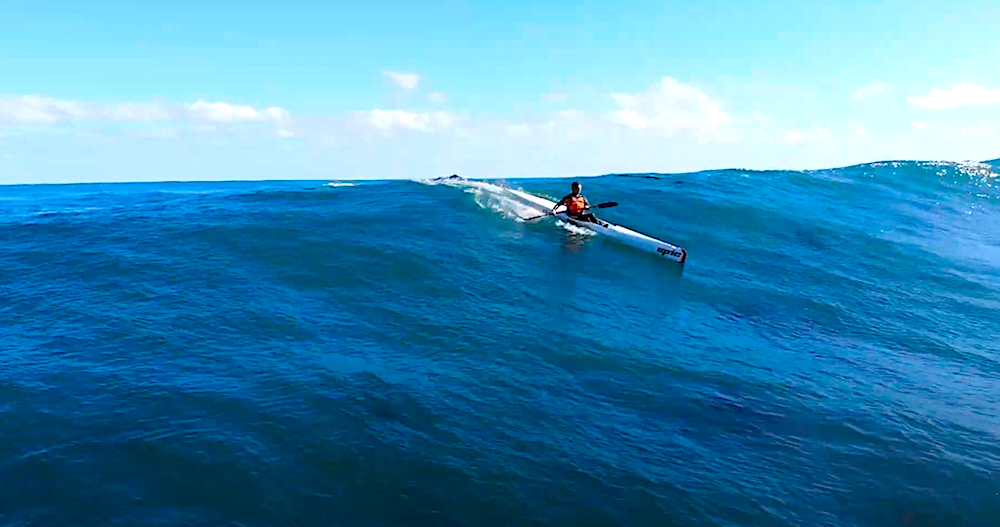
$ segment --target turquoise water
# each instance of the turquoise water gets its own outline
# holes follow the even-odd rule
[[[810,172],[722,171],[672,175],[607,176],[582,180],[590,202],[618,201],[599,217],[677,244],[690,254],[684,267],[550,219],[525,223],[520,209],[486,186],[395,181],[332,185],[327,182],[181,183],[0,187],[0,525],[388,526],[393,525],[987,526],[1000,522],[1000,329],[1000,187],[991,165],[896,162]],[[569,191],[567,179],[493,181],[557,199]]]

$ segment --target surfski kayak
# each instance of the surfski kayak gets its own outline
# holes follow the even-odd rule
[[[592,230],[597,233],[611,237],[638,248],[657,254],[665,259],[683,264],[686,260],[687,254],[685,250],[675,245],[611,223],[598,219],[599,223],[578,220],[568,216],[564,213],[556,213],[556,217],[580,227]],[[505,190],[523,201],[549,211],[555,206],[555,202],[521,191],[507,188]]]

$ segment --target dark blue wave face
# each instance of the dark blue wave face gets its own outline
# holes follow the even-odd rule
[[[612,175],[581,180],[589,202],[617,201],[600,218],[679,245],[689,252],[685,266],[552,220],[520,222],[502,192],[457,182],[430,185],[413,182],[251,182],[0,187],[0,526],[43,525],[838,525],[993,525],[1000,516],[997,394],[1000,390],[1000,190],[991,165],[890,162],[811,172],[714,171],[691,174]],[[537,195],[558,199],[570,191],[568,179],[506,181]]]

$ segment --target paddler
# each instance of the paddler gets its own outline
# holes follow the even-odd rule
[[[592,222],[593,223],[598,223],[592,213],[588,212],[590,206],[588,201],[581,193],[582,187],[579,182],[573,182],[571,186],[572,192],[560,200],[552,209],[553,212],[561,206],[565,206],[567,215],[579,220]]]

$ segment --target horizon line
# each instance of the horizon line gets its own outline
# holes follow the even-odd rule
[[[581,175],[562,175],[514,176],[495,178],[483,178],[459,176],[467,180],[497,180],[540,179],[589,179],[616,176],[643,176],[647,175],[666,176],[678,176],[698,174],[709,172],[727,172],[731,171],[752,172],[798,172],[805,173],[848,169],[885,163],[938,163],[961,164],[991,164],[1000,163],[1000,157],[988,160],[941,160],[897,159],[874,161],[846,165],[812,169],[783,169],[779,168],[761,169],[740,168],[736,167],[705,169],[687,172],[613,172],[601,174]],[[423,178],[368,178],[358,177],[336,178],[302,179],[287,178],[281,179],[178,179],[135,181],[92,181],[0,183],[0,187],[35,186],[89,185],[146,184],[218,183],[315,182],[328,182],[332,181],[353,182],[365,181],[374,182],[409,181],[425,181],[447,176],[434,176]]]

